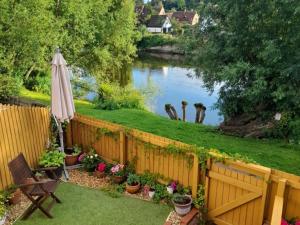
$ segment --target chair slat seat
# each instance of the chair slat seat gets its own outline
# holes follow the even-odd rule
[[[45,209],[42,205],[45,200],[49,197],[53,198],[53,202],[62,203],[54,193],[58,186],[60,180],[47,179],[39,181],[30,168],[28,164],[25,159],[24,155],[21,152],[16,158],[9,162],[8,166],[12,175],[15,185],[18,186],[23,193],[32,203],[28,209],[25,212],[22,217],[22,219],[28,218],[36,209],[40,209],[48,218],[53,218],[49,211],[51,207]]]

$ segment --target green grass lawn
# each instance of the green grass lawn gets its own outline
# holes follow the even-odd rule
[[[224,152],[233,154],[238,153],[254,160],[260,164],[269,167],[300,175],[300,146],[288,144],[280,140],[260,140],[234,137],[221,134],[213,127],[202,125],[198,125],[191,123],[186,123],[179,121],[173,121],[161,116],[156,115],[150,112],[139,110],[125,109],[109,111],[95,109],[93,104],[82,101],[75,101],[77,112],[86,115],[96,118],[128,126],[128,127],[135,128],[169,138],[175,140],[181,141],[185,143],[192,144],[208,148],[214,148]],[[22,92],[22,96],[41,101],[48,104],[49,102],[49,97],[44,95],[24,90]]]
[[[25,221],[19,220],[14,224],[18,225],[96,225],[162,225],[166,219],[171,209],[171,208],[166,205],[157,204],[123,196],[116,198],[111,197],[99,190],[82,187],[73,184],[61,183],[57,191],[57,196],[62,200],[63,204],[55,204],[52,209],[51,212],[54,217],[53,219],[48,219],[38,210]]]

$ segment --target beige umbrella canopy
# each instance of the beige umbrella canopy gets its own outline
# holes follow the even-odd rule
[[[61,147],[61,151],[64,151],[63,131],[62,128],[61,123],[67,121],[69,122],[74,116],[75,110],[71,85],[70,80],[69,73],[66,62],[63,57],[61,53],[57,50],[52,61],[52,76],[51,99],[51,112],[53,115],[57,124],[59,130],[59,134]],[[68,174],[64,165],[64,170],[66,179],[68,179]]]
[[[52,63],[52,77],[51,100],[51,112],[56,118],[59,122],[69,121],[74,117],[75,109],[73,100],[73,96],[71,87],[69,73],[66,62],[63,57],[61,53],[57,52],[54,56]]]

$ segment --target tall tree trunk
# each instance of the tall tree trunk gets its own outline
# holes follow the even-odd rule
[[[35,64],[33,64],[27,72],[25,76],[25,80],[27,80],[29,77],[35,66]]]

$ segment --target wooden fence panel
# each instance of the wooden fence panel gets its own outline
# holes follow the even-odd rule
[[[49,111],[47,108],[15,106],[1,105],[0,103],[0,179],[0,191],[12,184],[12,179],[8,167],[8,162],[18,155],[21,151],[23,153],[29,164],[32,168],[36,166],[41,155],[46,146],[49,136],[49,128],[50,120]]]
[[[209,188],[207,188],[207,199],[208,217],[213,220],[217,224],[235,224],[242,225],[263,224],[263,214],[265,206],[266,191],[267,180],[270,175],[270,170],[266,169],[265,172],[261,172],[261,167],[257,172],[254,167],[250,168],[246,164],[243,169],[241,165],[235,165],[235,161],[229,164],[225,164],[213,162],[207,175],[209,179]],[[252,173],[248,172],[252,170]]]
[[[134,129],[129,129],[123,126],[99,120],[94,119],[84,116],[76,115],[71,126],[71,135],[68,135],[73,139],[67,142],[81,145],[87,150],[92,145],[100,155],[109,161],[131,161],[136,158],[136,168],[138,173],[142,173],[146,171],[163,175],[166,178],[178,181],[185,186],[191,186],[194,198],[199,183],[205,183],[206,200],[209,218],[213,219],[216,224],[237,225],[252,225],[262,224],[264,220],[270,221],[274,210],[280,211],[281,207],[273,207],[277,195],[278,183],[282,178],[287,180],[283,201],[282,216],[289,219],[295,217],[300,218],[300,177],[290,174],[260,166],[227,160],[223,163],[217,163],[209,159],[206,173],[201,174],[197,158],[193,155],[174,155],[166,154],[165,147],[169,145],[184,146],[188,146],[182,143]],[[97,128],[104,128],[119,134],[117,138],[106,135],[97,138]],[[5,178],[5,173],[0,175]],[[124,132],[128,129],[131,132]]]

